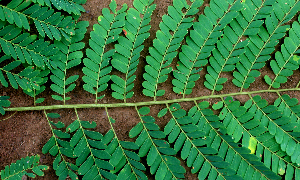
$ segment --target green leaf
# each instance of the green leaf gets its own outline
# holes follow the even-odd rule
[[[136,137],[139,133],[140,134],[143,129],[143,126],[141,122],[140,122],[135,126],[133,126],[135,127],[131,129],[129,133],[129,137],[134,138],[132,137]]]
[[[219,109],[223,107],[223,102],[221,101],[214,103],[212,107],[215,111],[216,110]]]
[[[63,101],[63,98],[61,96],[55,95],[51,95],[53,99]]]
[[[53,129],[53,131],[55,134],[56,135],[60,138],[70,138],[70,135],[67,133],[63,132],[60,130]]]
[[[36,104],[41,103],[46,99],[44,98],[38,98],[35,102]]]
[[[150,108],[148,107],[143,107],[139,109],[139,113],[142,115],[148,115],[146,114],[150,113]]]
[[[47,116],[51,118],[60,118],[60,115],[57,113],[48,113]]]
[[[42,150],[43,154],[44,154],[48,153],[51,148],[55,145],[55,137],[52,136],[44,146],[43,146]]]
[[[161,117],[162,117],[167,113],[168,109],[166,108],[165,108],[160,111],[159,112],[157,116],[160,118]]]
[[[83,175],[87,173],[90,169],[92,166],[94,162],[92,156],[89,156],[85,162],[79,167],[78,172],[79,175]]]

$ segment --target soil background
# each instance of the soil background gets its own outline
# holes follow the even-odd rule
[[[0,116],[0,171],[6,166],[23,157],[39,154],[41,156],[40,163],[50,166],[49,170],[45,171],[45,176],[35,178],[49,180],[58,179],[52,167],[54,158],[49,154],[43,154],[41,150],[43,146],[52,135],[51,131],[43,111],[27,111],[23,112],[6,112],[5,116]],[[134,95],[128,102],[149,101],[153,99],[142,95],[142,87],[144,68],[146,63],[145,58],[148,54],[148,48],[151,47],[163,15],[167,13],[168,6],[172,4],[172,0],[153,0],[157,6],[153,13],[151,24],[150,37],[144,42],[145,48],[141,54],[140,63],[136,72],[137,77],[135,82]],[[110,116],[116,120],[114,127],[119,139],[133,141],[128,136],[130,129],[138,123],[139,119],[134,109],[130,107],[109,109]],[[80,77],[77,81],[75,90],[68,94],[71,98],[66,104],[89,104],[94,103],[94,96],[83,90],[82,71],[83,64],[82,64],[68,71],[69,77],[78,73]],[[101,13],[102,8],[107,8],[111,0],[87,0],[87,4],[83,5],[87,13],[82,13],[80,20],[88,20],[90,24],[84,40],[88,48],[88,41],[93,24],[97,23],[97,18]],[[104,108],[91,108],[87,109],[78,109],[79,116],[81,120],[94,121],[97,123],[97,131],[105,134],[110,128]],[[20,88],[16,90],[11,87],[6,88],[0,85],[0,96],[10,96],[11,107],[20,107],[33,106],[33,99],[25,94]],[[263,74],[245,91],[253,91],[257,90],[268,89],[268,85],[264,81],[263,77],[267,74],[273,79],[274,75],[268,64],[259,71]],[[197,82],[192,94],[186,97],[206,96],[212,92],[204,87],[203,83],[206,72],[206,67],[200,73],[201,79]],[[54,112],[62,115],[58,120],[64,122],[67,126],[77,118],[73,109],[62,109],[60,110],[47,111],[47,113]],[[176,99],[182,97],[172,92],[172,75],[170,74],[167,82],[160,85],[159,88],[167,90],[165,94],[157,100]],[[239,88],[233,85],[231,81],[233,79],[232,72],[228,73],[222,73],[222,77],[228,78],[222,91],[215,93],[218,94],[239,92]],[[55,93],[49,89],[52,82],[48,81],[46,85],[46,90],[38,96],[46,98],[42,105],[52,105],[61,103],[52,99],[50,95]],[[296,87],[300,77],[297,69],[293,76],[289,77],[287,83],[283,84],[281,88],[287,88]],[[105,92],[106,96],[98,103],[120,103],[121,101],[112,98],[110,87]],[[170,114],[162,118],[156,118],[156,122],[160,126],[162,131],[170,118]],[[265,93],[260,95],[271,103],[278,97],[275,93]],[[151,114],[155,117],[164,106],[160,105],[151,106]],[[197,175],[190,173],[190,168],[184,166],[187,172],[184,179],[196,179]],[[131,8],[132,7],[132,0],[116,0],[118,5],[118,10],[124,2]],[[249,99],[248,95],[234,96],[234,98],[244,103]],[[210,0],[205,0],[198,13],[195,17],[203,13],[204,6],[208,6]],[[185,102],[179,104],[185,109],[192,107],[192,103]],[[299,99],[299,92],[295,92],[289,91],[288,94],[293,97]],[[147,169],[146,173],[150,179],[155,179],[150,174],[149,169]],[[221,99],[207,99],[211,104]],[[176,67],[176,62],[179,60],[175,58],[171,66]],[[121,75],[116,69],[113,74]],[[145,158],[141,158],[143,162],[146,162]],[[27,180],[32,178],[23,178]],[[279,45],[276,49],[280,49]],[[274,53],[271,57],[274,58]],[[57,122],[57,119],[52,120]]]

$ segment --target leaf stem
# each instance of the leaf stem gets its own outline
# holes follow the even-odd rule
[[[131,107],[138,106],[153,105],[180,102],[187,102],[197,100],[207,99],[214,98],[219,98],[231,96],[244,95],[248,95],[262,93],[271,92],[275,93],[285,91],[300,91],[300,88],[292,88],[288,89],[284,89],[272,90],[274,89],[268,90],[263,90],[248,92],[239,92],[226,94],[216,95],[210,95],[191,98],[174,99],[161,101],[149,101],[145,102],[129,103],[125,103],[105,104],[78,104],[58,105],[41,106],[27,107],[20,107],[8,108],[4,108],[5,111],[33,111],[40,110],[61,109],[85,108],[116,107]]]
[[[300,80],[296,87],[297,88],[299,88],[300,82]]]
[[[16,114],[17,112],[17,111],[8,117],[4,119],[0,120],[0,122],[3,121],[4,121],[10,118]]]

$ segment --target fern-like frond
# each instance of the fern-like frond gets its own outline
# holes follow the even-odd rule
[[[227,129],[227,133],[232,135],[234,137],[234,141],[237,142],[242,139],[242,143],[244,147],[248,147],[251,151],[251,153],[256,155],[259,159],[261,161],[276,174],[283,175],[287,172],[286,176],[290,176],[290,173],[299,170],[297,166],[290,161],[290,158],[285,151],[286,150],[281,148],[281,143],[278,143],[276,139],[276,134],[274,137],[274,129],[270,129],[274,125],[279,128],[283,128],[275,124],[269,116],[273,117],[274,113],[275,114],[281,113],[277,111],[272,113],[267,113],[260,109],[269,110],[274,109],[275,106],[267,106],[266,100],[262,99],[258,95],[252,99],[256,99],[254,105],[252,100],[247,101],[244,106],[240,106],[239,101],[233,101],[233,97],[228,97],[220,102],[219,108],[224,107],[221,111],[219,115],[220,119],[222,119],[224,124]],[[287,166],[289,167],[289,171],[285,172]],[[286,143],[289,141],[285,141]]]
[[[52,5],[58,10],[63,10],[69,13],[70,14],[72,13],[76,15],[81,15],[81,12],[85,12],[85,9],[79,4],[83,4],[86,3],[87,0],[32,0],[32,2],[37,3],[38,3],[43,6],[45,5],[51,8],[52,6]]]
[[[3,116],[5,113],[3,106],[4,107],[9,107],[11,103],[8,99],[11,97],[8,96],[0,96],[0,112]]]
[[[279,39],[286,35],[284,33],[290,29],[290,25],[283,25],[283,23],[287,22],[296,14],[300,4],[299,4],[297,0],[294,4],[287,3],[283,9],[279,3],[274,1],[271,5],[273,6],[267,6],[259,11],[260,19],[253,21],[251,25],[256,24],[260,25],[259,29],[248,34],[249,38],[249,44],[245,47],[246,53],[240,56],[240,62],[236,64],[237,71],[232,72],[234,77],[235,77],[232,81],[235,85],[241,88],[241,93],[245,89],[249,88],[250,84],[254,82],[256,77],[260,76],[261,73],[258,70],[265,66],[265,62],[271,58],[270,54],[275,50],[275,46],[279,43]],[[262,25],[264,21],[266,25],[266,28]]]
[[[32,1],[19,1],[15,0],[10,2],[7,6],[0,5],[0,18],[2,21],[6,21],[12,24],[16,24],[20,28],[24,27],[26,29],[30,30],[29,22],[32,20],[40,35],[44,38],[46,34],[50,39],[55,39],[60,41],[63,35],[69,42],[70,38],[70,35],[74,35],[75,33],[73,29],[74,27],[74,21],[71,16],[61,16],[61,13],[59,12],[54,13],[54,10],[46,7],[43,7],[38,4],[32,4]]]
[[[215,91],[222,91],[223,85],[227,80],[227,78],[221,78],[221,73],[231,71],[235,69],[235,64],[241,60],[240,56],[246,52],[244,48],[248,43],[250,41],[246,40],[242,41],[242,36],[249,35],[253,33],[257,33],[261,25],[257,19],[261,18],[262,14],[264,18],[264,12],[270,10],[269,1],[254,1],[250,0],[242,3],[243,7],[239,12],[237,17],[231,21],[230,25],[225,27],[223,31],[224,33],[221,39],[217,43],[217,48],[212,51],[212,56],[209,60],[210,66],[207,67],[208,74],[205,75],[206,81],[204,82],[204,86],[211,90],[213,95]]]
[[[268,105],[267,101],[263,99],[262,100],[260,96],[256,96],[252,98],[253,104],[257,107],[257,111],[262,113],[263,117],[266,117],[264,122],[266,127],[268,127],[269,132],[270,134],[275,136],[275,139],[278,145],[280,145],[282,151],[286,153],[286,154],[290,156],[300,150],[296,149],[296,145],[300,143],[299,139],[298,139],[290,134],[293,130],[295,128],[295,124],[291,121],[291,117],[286,115],[281,111],[273,105]]]
[[[115,0],[110,3],[110,8],[113,14],[111,14],[109,9],[105,8],[102,9],[103,16],[99,16],[98,19],[99,24],[95,24],[93,27],[93,31],[90,33],[91,39],[89,40],[89,44],[92,49],[87,49],[86,52],[87,57],[83,61],[85,66],[83,69],[83,73],[86,75],[82,78],[85,83],[83,86],[84,90],[88,91],[88,92],[96,95],[95,102],[97,104],[97,100],[103,98],[104,95],[98,97],[98,93],[104,91],[108,86],[107,82],[111,79],[109,74],[113,68],[109,64],[110,59],[115,52],[115,49],[112,49],[106,52],[105,51],[105,47],[109,44],[118,40],[120,34],[125,23],[125,18],[127,6],[125,3],[120,10],[116,12],[117,5]]]
[[[59,178],[60,179],[65,179],[69,176],[70,177],[74,180],[78,179],[77,175],[73,172],[78,170],[77,166],[71,163],[67,162],[63,155],[64,155],[70,158],[74,158],[73,153],[73,147],[70,146],[70,142],[69,141],[61,140],[62,139],[69,139],[71,135],[67,133],[60,130],[59,129],[65,127],[65,124],[59,121],[55,124],[54,122],[49,120],[49,116],[51,118],[56,118],[60,117],[60,115],[56,113],[48,113],[47,115],[45,110],[44,113],[46,117],[52,132],[52,136],[51,137],[45,145],[43,146],[42,151],[44,154],[49,153],[53,156],[56,156],[54,161],[53,162],[53,168],[56,172],[56,174]],[[56,127],[57,129],[53,129],[52,126]]]
[[[117,136],[112,125],[115,121],[115,120],[110,117],[106,108],[106,112],[110,122],[111,130],[108,131],[105,136],[111,137],[104,140],[102,141],[106,144],[109,144],[107,150],[109,154],[111,154],[112,157],[109,162],[116,168],[111,172],[115,174],[117,174],[118,172],[117,180],[126,179],[143,179],[143,180],[147,179],[147,177],[142,171],[146,170],[145,166],[141,163],[140,162],[140,157],[133,151],[139,149],[138,144],[137,146],[134,142],[124,141],[120,141]]]
[[[30,1],[18,1],[14,0],[16,1],[11,1],[11,2],[7,4],[7,6],[0,5],[0,19],[3,21],[7,21],[11,24],[16,24],[19,28],[23,28],[22,27],[29,30],[30,28],[29,23],[25,14],[16,12],[19,11],[29,6],[32,2]],[[17,8],[18,7],[20,8]]]
[[[4,170],[1,170],[0,174],[1,180],[20,180],[24,178],[21,178],[25,175],[29,177],[34,178],[36,177],[36,175],[40,176],[44,176],[44,174],[43,170],[48,170],[49,168],[48,166],[44,165],[39,165],[40,156],[38,155],[34,155],[36,156],[28,156],[19,160],[18,160],[14,163],[10,164],[10,166],[6,166]],[[31,170],[32,170],[33,173],[29,172],[26,171]]]
[[[225,179],[251,179],[250,177],[262,177],[273,179],[279,179],[281,178],[264,166],[256,156],[250,154],[250,150],[233,142],[233,137],[226,135],[226,130],[223,125],[219,120],[218,116],[214,115],[213,110],[207,109],[210,103],[203,101],[189,110],[188,115],[186,113],[183,109],[180,109],[180,104],[174,104],[168,108],[173,117],[166,127],[171,127],[170,124],[175,124],[174,128],[167,131],[170,132],[169,138],[176,139],[174,146],[175,148],[181,149],[181,158],[186,159],[188,167],[192,167],[192,173],[197,173],[199,170],[198,178],[201,179],[212,177],[216,179],[220,178]],[[264,173],[259,172],[264,170]]]
[[[291,132],[289,132],[290,135],[294,137],[299,141],[300,139],[300,119],[299,115],[300,109],[300,105],[298,105],[298,99],[294,98],[290,98],[290,96],[285,94],[281,96],[278,92],[279,98],[274,102],[274,106],[278,107],[278,111],[279,109],[282,113],[283,111],[283,115],[289,117],[291,121],[289,123]],[[300,145],[299,143],[294,146],[294,147],[290,145],[289,149],[290,148],[295,148],[295,152],[291,151],[287,151],[287,153],[290,157],[290,161],[300,166],[300,158],[297,157],[300,155],[299,148],[300,150]],[[291,166],[292,169],[295,169],[293,168],[295,167]],[[300,168],[297,169],[300,170]]]
[[[7,77],[9,82],[14,89],[18,89],[19,85],[24,91],[28,91],[30,92],[34,90],[40,90],[40,84],[44,81],[43,78],[39,77],[40,70],[35,70],[35,66],[29,66],[23,70],[19,73],[10,72],[17,68],[21,63],[21,61],[13,61],[2,67],[0,67],[0,80],[1,84],[5,87],[8,87],[8,83],[4,75],[5,73]],[[0,63],[11,60],[10,56],[5,55],[0,58]]]
[[[133,4],[136,9],[130,8],[127,12],[125,24],[124,29],[125,37],[121,36],[118,40],[118,44],[115,45],[116,52],[113,56],[113,58],[111,62],[112,66],[124,74],[125,76],[124,78],[114,75],[113,74],[111,78],[114,83],[111,86],[113,91],[112,95],[114,98],[124,100],[126,103],[126,99],[131,98],[134,92],[132,90],[134,86],[134,81],[137,75],[133,75],[135,72],[139,63],[140,52],[144,49],[143,43],[150,35],[149,31],[151,26],[149,25],[151,18],[152,13],[156,6],[154,3],[152,6],[153,0],[148,0],[144,1],[138,0],[134,0]]]
[[[117,179],[147,179],[147,177],[142,171],[146,170],[145,166],[141,163],[138,161],[140,161],[140,157],[134,152],[132,151],[140,148],[133,142],[125,141],[120,141],[116,138],[112,138],[114,139],[111,139],[111,144],[107,150],[112,156],[112,157],[109,162],[116,168],[111,172],[116,174],[118,173]]]
[[[83,179],[103,179],[104,177],[108,179],[115,179],[116,175],[112,174],[109,170],[113,170],[114,168],[107,160],[111,159],[111,155],[105,150],[109,147],[103,142],[106,138],[100,133],[95,131],[87,130],[88,129],[97,127],[94,121],[91,124],[87,121],[83,121],[79,119],[78,114],[75,108],[75,114],[76,112],[77,119],[67,127],[67,131],[71,133],[75,132],[70,141],[70,147],[74,147],[73,156],[76,157],[76,166],[78,166],[78,174],[83,175]]]
[[[55,54],[59,51],[54,45],[49,42],[45,41],[41,39],[36,40],[37,36],[35,35],[31,35],[28,33],[21,33],[23,30],[13,25],[6,25],[5,21],[0,21],[0,44],[2,49],[5,54],[12,57],[17,60],[18,58],[22,63],[26,63],[30,65],[34,65],[42,69],[46,69],[46,65],[49,69],[56,68],[55,60],[61,58]]]
[[[289,36],[284,38],[284,42],[281,46],[281,51],[277,51],[275,54],[275,60],[270,60],[270,65],[275,75],[275,77],[273,80],[267,75],[264,76],[265,81],[269,86],[269,90],[271,87],[275,88],[279,88],[281,84],[287,82],[287,77],[292,75],[294,70],[299,69],[299,64],[297,60],[296,62],[293,58],[295,54],[299,54],[300,50],[298,50],[300,45],[300,27],[299,23],[296,21],[292,23],[292,27],[289,31]],[[298,8],[300,7],[300,3],[298,3]],[[300,17],[298,17],[298,21],[300,21]]]
[[[48,80],[48,77],[47,77],[50,72],[50,70],[46,69],[48,70],[43,70],[39,72],[41,73],[37,74],[37,77],[44,79],[39,83],[40,88],[38,89],[33,88],[33,91],[31,91],[23,90],[24,93],[34,98],[34,105],[38,103],[42,103],[43,102],[45,98],[37,98],[39,99],[35,98],[38,97],[36,96],[43,92],[46,88],[44,85]]]
[[[139,151],[138,155],[141,157],[147,156],[147,163],[150,167],[150,173],[155,175],[155,179],[180,179],[184,178],[185,169],[180,165],[180,161],[173,156],[176,155],[176,151],[170,147],[170,144],[163,139],[166,137],[165,133],[159,130],[159,126],[153,122],[156,120],[151,116],[145,116],[151,111],[144,108],[138,110],[136,106],[135,108],[141,121],[135,127],[130,130],[129,135],[132,138],[138,136],[136,140],[135,144],[139,146]]]
[[[274,106],[277,106],[279,110],[283,112],[285,116],[289,116],[290,117],[292,126],[294,126],[292,130],[293,132],[289,133],[291,134],[298,139],[299,139],[300,125],[300,107],[298,104],[298,99],[294,98],[292,98],[288,95],[287,94],[281,95],[278,93],[277,93],[279,97],[274,103]],[[300,161],[299,159],[299,163],[300,165]],[[294,132],[296,133],[293,133]]]
[[[221,140],[211,129],[208,125],[202,126],[203,122],[199,122],[199,126],[197,126],[199,120],[201,116],[199,112],[196,116],[197,108],[195,107],[190,111],[188,117],[185,110],[181,109],[179,104],[175,103],[170,106],[169,107],[167,103],[167,107],[172,116],[172,118],[165,127],[164,132],[168,135],[168,139],[169,143],[174,143],[174,148],[176,152],[181,151],[181,158],[186,161],[188,167],[192,167],[191,172],[196,174],[199,170],[198,179],[204,179],[208,177],[216,179],[217,178],[223,179],[230,178],[241,179],[241,177],[236,176],[236,172],[232,168],[229,163],[225,162],[224,159],[218,156],[214,156],[217,152]],[[207,117],[213,114],[207,112],[205,117],[211,120],[217,120],[214,116]],[[208,102],[203,102],[198,106],[203,107],[208,106]],[[210,144],[213,140],[215,143],[211,146],[206,146],[210,141]]]
[[[168,15],[164,15],[160,24],[160,29],[156,33],[156,39],[154,39],[153,44],[154,47],[150,47],[149,50],[150,56],[147,56],[146,59],[148,65],[145,66],[146,73],[142,74],[145,80],[142,85],[144,86],[143,93],[145,96],[153,97],[155,101],[157,96],[164,96],[165,90],[158,90],[158,84],[165,82],[168,78],[168,74],[172,71],[172,67],[168,67],[171,63],[173,59],[177,56],[177,50],[181,45],[181,43],[187,33],[189,28],[192,26],[194,18],[190,17],[198,12],[198,8],[202,5],[203,1],[199,0],[192,1],[190,6],[187,4],[186,0],[173,0],[173,6],[168,6]],[[185,8],[187,12],[183,12],[183,8]]]
[[[78,42],[83,39],[87,29],[86,29],[89,24],[87,21],[81,21],[76,24],[75,29],[75,35],[71,37],[71,41],[67,41],[64,37],[61,41],[54,41],[54,45],[60,49],[61,58],[59,62],[56,61],[58,68],[51,70],[52,74],[50,78],[54,84],[49,87],[60,95],[52,95],[52,99],[63,101],[65,105],[65,101],[70,99],[70,97],[66,97],[66,94],[74,89],[76,85],[74,83],[79,77],[79,75],[74,75],[67,78],[67,70],[78,65],[82,62],[81,59],[83,56],[82,50],[86,44],[82,42]]]
[[[219,1],[213,0],[210,2],[210,6],[205,7],[204,12],[208,15],[200,15],[198,19],[199,22],[194,22],[193,26],[193,30],[190,31],[190,35],[186,39],[187,45],[182,45],[182,52],[179,53],[179,61],[177,66],[177,70],[173,70],[173,74],[175,78],[171,81],[174,86],[172,90],[176,93],[181,94],[185,97],[185,95],[191,94],[196,81],[201,77],[198,73],[203,69],[201,67],[205,66],[208,62],[207,59],[210,55],[212,50],[216,47],[214,45],[222,34],[221,30],[235,18],[238,14],[236,11],[241,9],[242,7],[241,3],[238,0],[233,3],[231,1],[221,1],[221,4],[218,5]],[[217,22],[218,17],[220,20]]]

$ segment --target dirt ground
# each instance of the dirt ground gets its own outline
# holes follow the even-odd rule
[[[39,154],[41,157],[40,164],[44,164],[50,166],[49,170],[45,171],[45,176],[35,178],[48,180],[57,179],[55,172],[52,168],[52,163],[55,158],[48,154],[42,154],[42,147],[52,135],[50,128],[43,112],[41,111],[28,111],[24,112],[7,112],[4,116],[0,116],[0,166],[0,170],[18,159],[31,155]],[[142,95],[142,86],[145,61],[145,56],[147,56],[148,47],[152,47],[152,42],[155,37],[155,33],[159,28],[159,23],[163,15],[167,13],[167,7],[172,4],[172,0],[153,0],[157,7],[153,13],[150,32],[151,36],[144,42],[145,48],[141,54],[140,63],[136,73],[137,77],[134,90],[134,97],[129,100],[129,102],[146,101],[153,99]],[[110,116],[116,120],[114,127],[119,139],[133,141],[128,138],[128,134],[131,128],[139,122],[138,116],[133,108],[119,108],[109,109]],[[89,21],[90,25],[88,28],[88,32],[85,37],[84,41],[88,47],[89,34],[92,29],[92,25],[97,22],[97,18],[101,13],[101,9],[109,6],[110,0],[88,0],[84,7],[86,11],[80,19]],[[76,84],[75,90],[68,94],[71,98],[66,104],[75,104],[94,103],[94,96],[82,89],[83,83],[81,79],[83,75],[82,70],[83,64],[82,64],[68,72],[70,76],[78,73],[80,77]],[[96,130],[104,134],[110,129],[104,108],[91,108],[89,109],[77,109],[81,120],[95,121],[98,124]],[[0,96],[6,95],[11,97],[11,107],[16,107],[33,106],[33,99],[23,93],[21,89],[16,90],[11,87],[5,88],[0,85]],[[268,88],[267,84],[263,81],[263,76],[267,74],[271,76],[273,73],[268,65],[259,71],[262,73],[251,86],[247,91],[254,91]],[[203,86],[205,70],[200,72],[201,78],[196,84],[192,94],[187,97],[191,97],[208,95],[212,92]],[[77,118],[73,109],[59,110],[47,111],[47,113],[52,112],[60,113],[61,117],[59,120],[68,125]],[[172,91],[171,74],[168,81],[159,87],[166,90],[165,96],[158,98],[158,100],[181,98]],[[218,94],[238,92],[238,88],[232,85],[231,81],[233,77],[231,73],[222,73],[222,77],[227,77],[228,79],[224,86],[223,90],[216,93]],[[59,104],[60,102],[53,100],[50,95],[54,94],[49,88],[51,84],[49,81],[46,85],[46,90],[38,97],[43,97],[47,99],[40,105],[50,105]],[[282,88],[296,87],[300,78],[298,69]],[[121,101],[116,100],[111,97],[111,90],[105,92],[106,96],[98,103],[116,103]],[[260,95],[272,103],[278,96],[274,93],[266,93]],[[158,117],[156,120],[162,131],[164,126],[170,118],[168,116],[160,119]],[[151,106],[151,115],[155,116],[164,107],[161,105]],[[132,0],[117,0],[118,9],[122,3],[127,3],[129,7],[132,7]],[[186,167],[186,179],[196,179],[197,175],[190,174],[190,169]],[[243,102],[248,100],[248,96],[236,96],[235,98]],[[299,99],[299,92],[288,92],[289,95]],[[191,107],[192,103],[179,103],[186,109]],[[204,6],[208,5],[209,0],[205,0],[200,12],[202,14]],[[150,179],[155,179],[150,174],[148,169],[146,173]],[[218,99],[207,99],[213,104]],[[12,115],[12,117],[4,121],[1,120],[7,118]],[[113,74],[120,74],[114,70]],[[178,61],[175,58],[173,65]],[[145,157],[141,160],[145,161]]]

